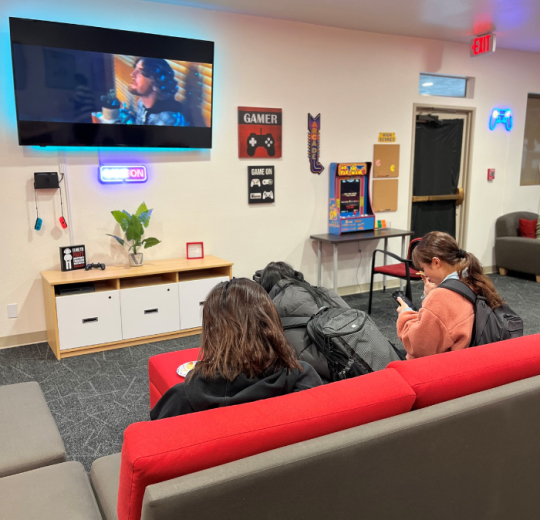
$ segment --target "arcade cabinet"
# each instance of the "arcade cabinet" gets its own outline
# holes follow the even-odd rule
[[[371,230],[375,229],[375,216],[371,207],[370,184],[371,162],[363,163],[332,163],[330,167],[329,208],[329,233],[339,235],[343,233]]]

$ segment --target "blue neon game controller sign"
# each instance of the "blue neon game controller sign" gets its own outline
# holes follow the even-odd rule
[[[507,131],[511,130],[513,126],[513,117],[512,113],[510,109],[496,108],[492,111],[490,118],[489,125],[490,130],[494,130],[496,126],[500,123],[504,124]]]
[[[147,172],[145,166],[99,166],[99,181],[104,184],[117,183],[143,183],[147,181]]]

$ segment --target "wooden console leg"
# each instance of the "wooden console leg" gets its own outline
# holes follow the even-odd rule
[[[500,275],[505,276],[508,274],[508,270],[504,268],[499,268],[499,271]]]
[[[539,283],[540,283],[540,275],[536,275],[536,282]]]

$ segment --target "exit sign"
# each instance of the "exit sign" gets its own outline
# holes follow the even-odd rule
[[[496,42],[496,37],[494,33],[490,33],[481,36],[475,37],[471,42],[471,51],[470,56],[473,57],[487,54],[495,52]]]

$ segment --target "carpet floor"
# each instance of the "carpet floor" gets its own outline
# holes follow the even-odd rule
[[[120,452],[125,428],[132,423],[149,419],[149,397],[147,364],[150,357],[161,353],[198,347],[200,336],[182,338],[75,357],[57,361],[46,343],[0,350],[0,385],[4,385],[30,381],[36,381],[40,384],[65,444],[69,460],[79,460],[88,471],[96,458]],[[513,310],[523,318],[526,335],[540,333],[540,284],[535,282],[534,277],[516,275],[510,276],[490,275],[497,289]],[[398,345],[395,324],[397,316],[390,290],[386,292],[376,291],[373,296],[372,317],[379,328],[388,339]],[[363,293],[344,297],[353,308],[367,310],[369,294]],[[413,300],[419,306],[423,286],[421,282],[413,283]]]

